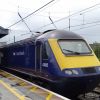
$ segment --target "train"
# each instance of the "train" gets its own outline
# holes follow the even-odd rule
[[[60,94],[68,97],[71,98],[78,96],[78,95],[86,93],[92,91],[100,82],[100,63],[93,51],[89,45],[84,38],[77,34],[70,31],[60,30],[48,30],[42,33],[39,33],[38,31],[38,35],[34,36],[34,37],[15,42],[4,46],[0,48],[0,66],[2,66],[5,68],[10,69],[13,71],[19,72],[21,73],[30,75],[36,78],[41,80],[43,83],[47,83],[50,87],[51,90],[55,91]]]

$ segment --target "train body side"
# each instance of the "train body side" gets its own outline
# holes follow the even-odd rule
[[[31,43],[21,44],[22,45],[18,44],[17,45],[15,44],[1,49],[1,51],[3,54],[4,55],[1,60],[2,63],[1,64],[2,66],[14,69],[23,69],[22,71],[24,72],[25,70],[34,71],[38,73],[44,73],[46,75],[50,76],[51,78],[55,77],[59,77],[58,75],[60,71],[60,68],[59,68],[53,53],[48,42],[49,41],[46,41],[46,45],[43,44],[45,43],[39,42],[38,44],[38,41],[35,45],[35,43]],[[40,47],[39,43],[41,43],[42,47],[41,57],[40,59],[39,53],[40,55],[39,48]],[[27,73],[30,74],[30,73],[31,72]],[[44,75],[43,77],[45,77]]]
[[[4,53],[4,59],[2,59],[3,64],[1,65],[5,65],[9,67],[9,66],[16,67],[21,67],[30,68],[34,68],[35,64],[35,48],[34,44],[26,44],[22,45],[19,45],[15,46],[17,45],[13,46],[7,47],[2,50]]]

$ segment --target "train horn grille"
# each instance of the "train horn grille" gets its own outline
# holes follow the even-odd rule
[[[82,68],[82,70],[84,73],[85,74],[96,73],[96,69],[94,68]]]

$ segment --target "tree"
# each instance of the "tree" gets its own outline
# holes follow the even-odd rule
[[[94,51],[97,57],[100,59],[100,46],[99,46],[95,48]]]

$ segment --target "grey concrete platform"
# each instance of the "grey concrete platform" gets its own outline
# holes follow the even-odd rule
[[[7,89],[0,83],[0,100],[18,100],[18,98]]]
[[[0,76],[0,100],[70,100],[57,94],[53,92],[43,88],[35,84],[29,82],[25,80],[11,74],[10,73],[10,77],[9,74],[1,71]],[[20,83],[20,85],[17,84]]]
[[[21,92],[17,89],[12,87],[11,86],[11,85],[6,82],[5,83],[3,78],[3,81],[1,78],[0,81],[0,100],[33,100],[27,97]]]

